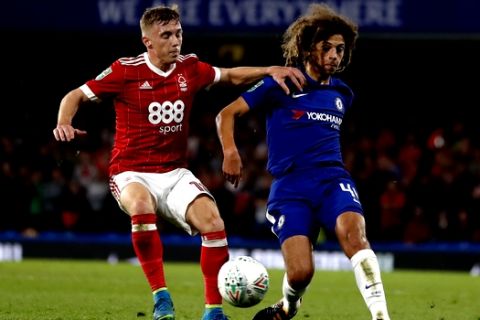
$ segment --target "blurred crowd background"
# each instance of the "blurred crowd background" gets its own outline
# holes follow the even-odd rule
[[[480,242],[480,138],[476,110],[478,101],[475,82],[471,82],[478,73],[479,40],[469,37],[444,38],[434,37],[377,37],[361,33],[350,68],[340,75],[356,92],[354,106],[342,125],[343,135],[344,161],[354,177],[364,207],[369,237],[372,241],[414,243],[461,241]],[[33,30],[12,32],[2,31],[2,37],[8,46],[2,50],[4,80],[0,126],[0,231],[17,231],[30,238],[47,231],[94,233],[115,232],[129,232],[130,220],[118,207],[109,191],[107,173],[110,148],[114,132],[114,115],[109,101],[82,106],[74,124],[89,134],[69,144],[55,142],[52,133],[60,100],[68,91],[94,77],[118,57],[137,55],[144,51],[138,33],[45,32]],[[249,114],[238,122],[236,129],[238,145],[244,158],[244,180],[236,190],[224,182],[221,172],[222,156],[215,130],[214,118],[217,112],[247,88],[213,88],[199,94],[192,114],[189,147],[190,168],[210,190],[216,199],[231,235],[269,239],[273,237],[265,220],[265,207],[271,179],[265,168],[267,156],[265,143],[264,120],[261,114]],[[280,34],[240,35],[221,36],[185,32],[183,53],[196,53],[201,59],[218,66],[261,65],[283,64],[280,49]],[[175,233],[181,231],[165,223],[160,232]],[[42,44],[26,48],[24,42],[34,38]]]

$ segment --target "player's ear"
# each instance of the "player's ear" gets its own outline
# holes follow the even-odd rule
[[[147,48],[150,49],[152,48],[152,44],[151,40],[144,36],[143,38],[142,36],[142,41]]]

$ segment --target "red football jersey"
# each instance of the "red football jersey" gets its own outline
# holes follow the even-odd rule
[[[194,97],[198,91],[219,80],[220,76],[219,69],[198,60],[195,54],[182,55],[178,58],[176,63],[169,71],[165,72],[156,67],[149,61],[147,53],[132,58],[120,58],[94,79],[88,81],[80,88],[91,100],[113,98],[116,116],[116,127],[115,138],[110,161],[110,175],[126,171],[151,172],[162,173],[178,168],[187,166],[187,145],[189,126],[189,117]]]

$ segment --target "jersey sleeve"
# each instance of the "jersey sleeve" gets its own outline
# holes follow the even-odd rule
[[[337,87],[337,90],[341,93],[345,103],[346,107],[346,109],[349,109],[352,105],[353,101],[355,97],[354,93],[350,87],[344,82],[340,79],[336,78],[334,78],[332,82],[333,85]]]
[[[202,87],[210,86],[211,85],[217,83],[220,79],[220,69],[213,66],[205,62],[199,61],[197,63],[197,73],[200,77],[200,82],[202,83]]]
[[[124,87],[125,77],[124,79],[125,70],[124,66],[121,65],[120,60],[117,60],[106,69],[100,73],[97,77],[88,81],[83,85],[79,88],[89,97],[90,100],[97,100],[97,99],[115,95],[122,91]]]
[[[189,54],[184,57],[185,68],[192,70],[195,75],[196,82],[200,88],[204,88],[216,83],[220,80],[220,69],[198,59],[198,57],[194,54]]]
[[[243,97],[250,109],[254,109],[262,105],[267,101],[271,101],[274,100],[274,96],[279,93],[281,89],[279,85],[270,77],[265,77],[249,89],[240,95]]]

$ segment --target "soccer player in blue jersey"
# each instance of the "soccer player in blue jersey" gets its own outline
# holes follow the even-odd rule
[[[343,117],[352,104],[353,96],[352,90],[335,75],[349,65],[352,53],[358,34],[356,24],[324,4],[312,4],[307,13],[293,22],[285,32],[282,47],[287,66],[294,66],[302,69],[307,79],[304,89],[286,96],[271,78],[266,77],[222,110],[216,118],[217,130],[224,154],[223,171],[226,180],[237,186],[242,174],[242,160],[234,140],[234,130],[235,118],[243,115],[252,109],[262,109],[267,119],[268,169],[274,178],[269,195],[266,215],[274,233],[279,239],[286,269],[282,287],[283,297],[279,302],[260,311],[255,315],[254,320],[280,319],[292,319],[297,312],[304,294],[314,274],[313,246],[322,227],[334,232],[346,256],[350,259],[358,288],[374,320],[390,320],[378,260],[367,239],[362,207],[354,182],[344,166],[341,153],[340,132]]]

